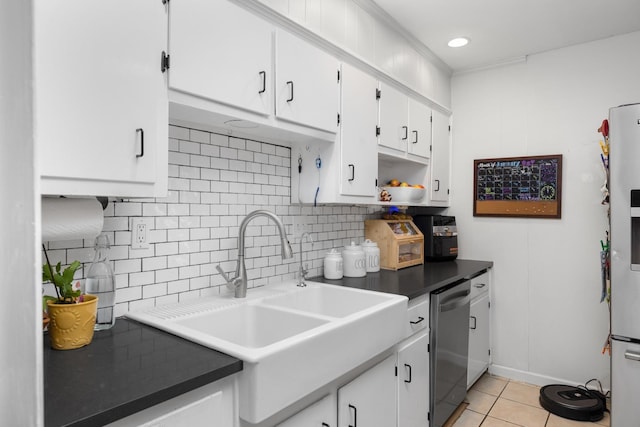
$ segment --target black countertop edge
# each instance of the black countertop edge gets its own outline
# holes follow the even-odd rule
[[[493,267],[493,261],[467,260],[457,259],[452,261],[434,262],[427,262],[423,264],[405,268],[396,271],[382,269],[378,272],[371,273],[359,278],[345,277],[336,280],[326,279],[321,276],[308,279],[311,281],[389,293],[407,296],[410,300],[435,291],[443,287],[461,280],[472,278]]]
[[[134,401],[130,401],[105,411],[72,423],[66,425],[69,427],[88,427],[103,426],[139,412],[146,409],[221,379],[238,372],[242,369],[242,361],[239,361],[240,369],[235,366],[229,366],[212,373],[198,377],[148,395]]]
[[[109,330],[95,332],[92,343],[79,349],[62,351],[50,349],[48,334],[44,334],[43,354],[45,405],[45,423],[46,427],[69,426],[101,426],[118,420],[243,370],[243,362],[236,358],[129,319],[118,318],[114,327]]]

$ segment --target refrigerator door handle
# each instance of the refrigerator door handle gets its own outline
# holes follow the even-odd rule
[[[631,360],[636,361],[640,361],[640,353],[627,350],[624,354],[625,358]]]

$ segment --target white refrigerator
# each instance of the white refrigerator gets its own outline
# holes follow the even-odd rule
[[[611,108],[609,112],[609,156],[610,178],[609,186],[611,217],[611,321],[612,343],[611,372],[611,427],[640,426],[640,103]]]

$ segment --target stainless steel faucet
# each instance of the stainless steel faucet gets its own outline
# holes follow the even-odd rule
[[[283,259],[293,258],[293,253],[286,234],[284,225],[278,216],[267,210],[256,210],[247,215],[240,224],[238,242],[238,256],[237,265],[234,278],[230,279],[226,273],[222,269],[219,264],[216,267],[217,271],[221,274],[226,281],[229,288],[234,290],[236,298],[242,298],[246,297],[247,287],[247,275],[245,265],[245,234],[248,223],[255,218],[260,216],[264,216],[273,220],[278,228],[281,240],[281,254]]]
[[[313,240],[311,235],[307,232],[303,232],[300,238],[300,258],[299,275],[298,282],[297,286],[301,287],[305,287],[306,285],[305,281],[307,272],[308,273],[307,269],[303,267],[303,251],[302,246],[305,236],[307,237],[309,242],[313,245]]]

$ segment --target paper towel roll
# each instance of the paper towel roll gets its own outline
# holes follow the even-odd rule
[[[42,241],[55,241],[94,238],[102,231],[104,220],[103,210],[101,205],[96,198],[51,198],[43,197],[41,205],[42,217]]]

